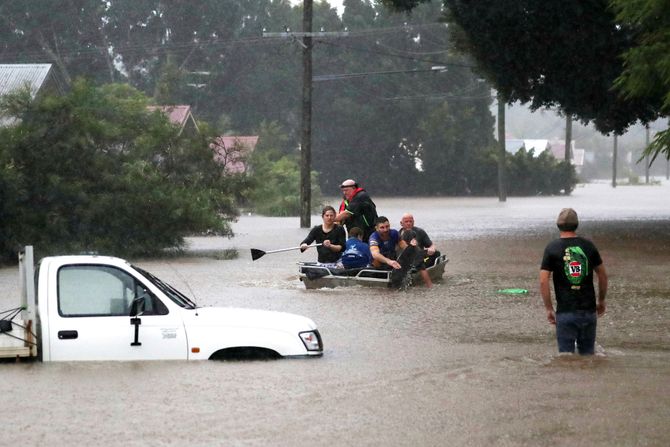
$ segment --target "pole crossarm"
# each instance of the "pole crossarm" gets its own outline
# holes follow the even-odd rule
[[[317,37],[345,37],[349,36],[348,30],[343,32],[263,32],[263,37],[274,38],[288,38]]]

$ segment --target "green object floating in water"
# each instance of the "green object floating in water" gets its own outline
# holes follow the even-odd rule
[[[507,294],[525,294],[529,293],[527,289],[515,288],[508,288],[506,289],[502,289],[498,290],[498,293]]]

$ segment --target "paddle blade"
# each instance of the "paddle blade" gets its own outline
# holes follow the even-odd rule
[[[262,250],[252,248],[251,251],[251,256],[253,261],[254,261],[260,258],[266,254],[266,252]]]

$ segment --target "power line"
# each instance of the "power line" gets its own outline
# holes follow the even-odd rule
[[[434,72],[444,71],[446,67],[442,66],[435,66],[428,69],[391,70],[387,71],[364,72],[354,73],[334,74],[315,76],[311,79],[315,82],[332,81],[350,78],[363,77],[374,75],[379,75],[402,74],[411,73]]]
[[[344,47],[354,51],[362,52],[384,56],[390,56],[398,58],[420,62],[432,63],[430,64],[466,68],[476,68],[476,66],[471,64],[447,62],[433,59],[428,59],[412,56],[406,56],[388,52],[374,50],[372,49],[359,47],[343,44],[336,42],[319,42],[327,45]]]
[[[110,51],[116,54],[132,53],[142,51],[150,51],[159,53],[173,51],[187,51],[199,48],[214,48],[220,46],[251,45],[259,44],[264,45],[274,45],[284,42],[286,33],[266,33],[269,37],[258,36],[224,39],[218,38],[200,41],[198,40],[186,42],[168,42],[164,44],[149,45],[145,44],[106,47],[93,45],[86,45],[82,47],[72,45],[68,47],[59,46],[59,55],[65,58],[72,58],[85,57],[91,55],[98,55],[113,56]],[[427,23],[429,24],[404,25],[382,28],[373,28],[369,30],[331,32],[316,32],[313,37],[317,42],[324,43],[318,39],[319,35],[326,37],[330,34],[338,34],[344,38],[353,38],[395,32],[401,29],[407,29],[432,27],[443,24],[437,23]],[[5,59],[21,57],[28,58],[44,55],[44,50],[29,51],[19,50],[17,51],[5,51],[1,53]],[[88,36],[76,36],[81,40],[85,40]]]

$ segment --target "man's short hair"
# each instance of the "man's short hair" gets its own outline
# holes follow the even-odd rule
[[[416,232],[413,230],[402,230],[401,235],[401,239],[405,242],[409,243],[411,240],[416,238]]]
[[[567,232],[571,231],[575,231],[578,227],[579,223],[577,214],[575,210],[571,208],[563,208],[560,212],[557,219],[556,223],[559,230]]]
[[[390,221],[389,220],[387,217],[383,216],[378,216],[376,220],[375,221],[375,225],[377,225],[381,223],[385,223]]]
[[[358,238],[363,236],[363,231],[358,227],[353,227],[348,233],[349,237],[354,237]]]

